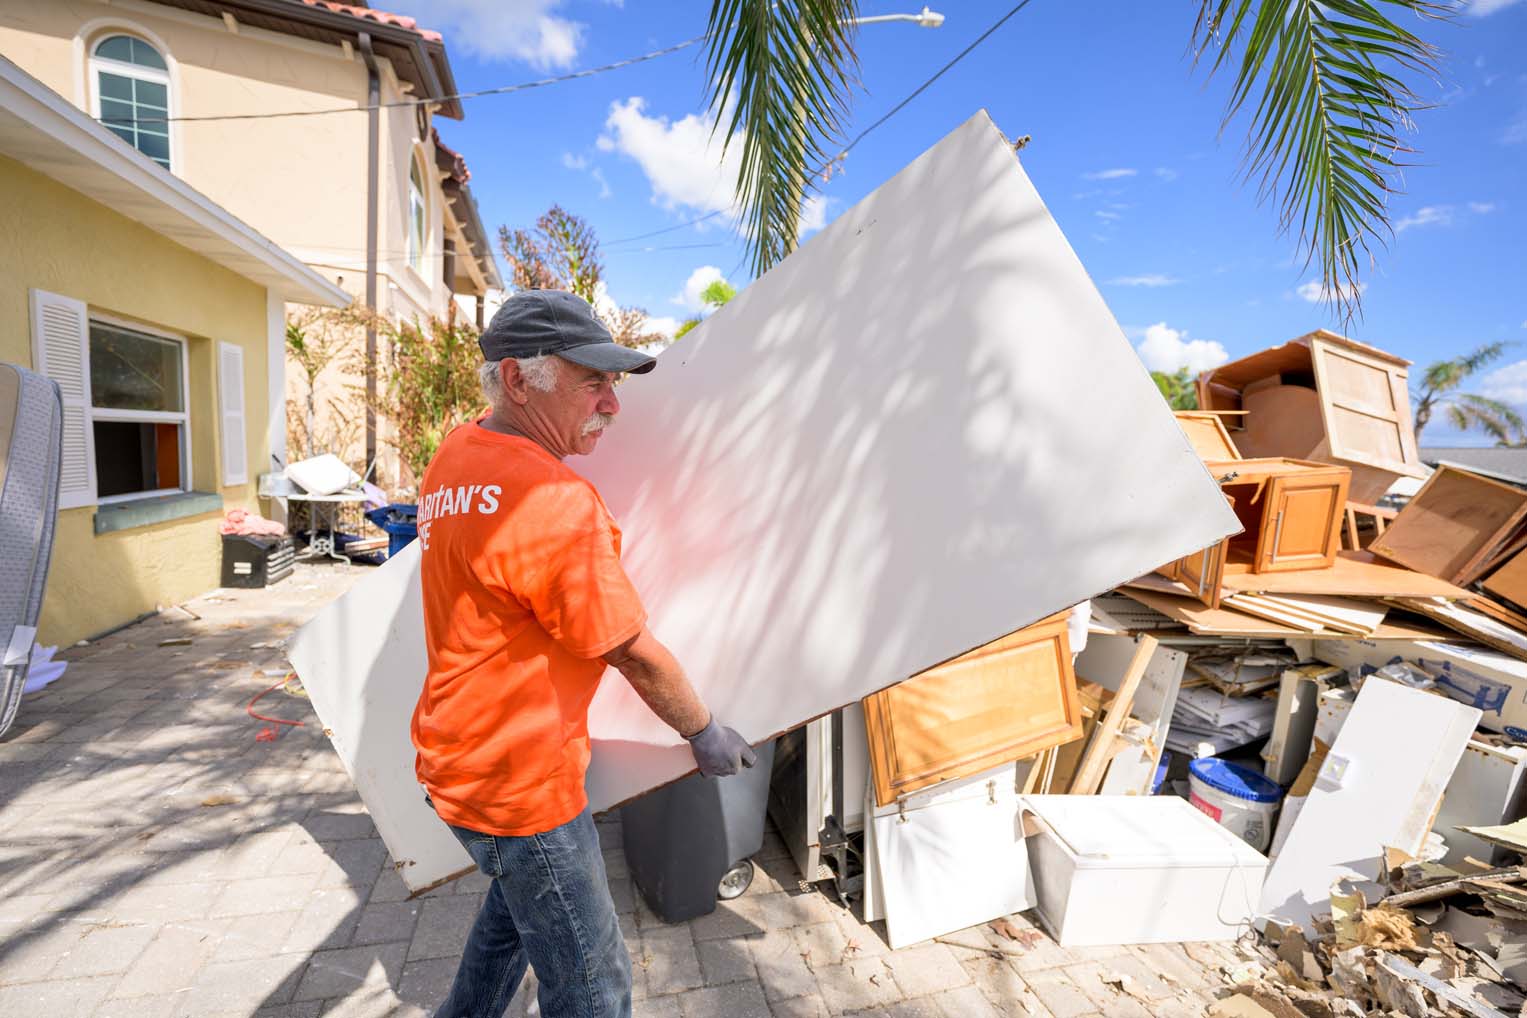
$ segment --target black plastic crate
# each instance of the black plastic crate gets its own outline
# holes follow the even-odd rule
[[[245,588],[259,588],[274,584],[286,578],[293,570],[296,551],[294,541],[290,536],[272,537],[241,535],[223,535],[222,570],[221,583],[222,587]]]

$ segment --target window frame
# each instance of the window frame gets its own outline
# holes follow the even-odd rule
[[[429,231],[429,198],[425,188],[426,173],[417,152],[411,157],[406,192],[406,259],[408,266],[421,278],[425,277],[424,263]],[[415,230],[416,223],[418,232],[416,237]]]
[[[90,311],[87,316],[87,360],[85,366],[85,384],[89,397],[85,424],[93,431],[96,420],[129,423],[178,423],[180,427],[180,466],[181,486],[102,497],[97,490],[96,505],[110,505],[195,491],[192,470],[189,369],[189,342],[185,336],[136,322]],[[174,343],[180,352],[182,412],[129,410],[94,406],[90,378],[90,329],[97,324]]]
[[[133,149],[170,172],[177,172],[175,119],[178,114],[178,105],[169,56],[163,47],[139,33],[121,28],[109,28],[95,35],[86,50],[87,88],[89,94],[91,116],[100,123],[102,92],[100,76],[103,71],[121,76],[163,85],[166,91],[166,116],[171,119],[165,125],[168,167],[123,138]],[[97,50],[105,41],[118,36],[125,36],[153,49],[165,63],[166,69],[160,70],[96,55]]]

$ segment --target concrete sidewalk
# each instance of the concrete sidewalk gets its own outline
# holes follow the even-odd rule
[[[427,1015],[444,996],[487,883],[471,876],[411,901],[306,700],[276,690],[260,701],[257,711],[308,723],[267,742],[245,708],[251,698],[287,674],[278,642],[365,572],[363,567],[304,566],[274,589],[221,591],[59,656],[70,664],[62,680],[24,700],[16,724],[0,744],[0,1016],[174,1018]],[[876,926],[866,926],[820,890],[803,888],[781,841],[770,833],[750,893],[687,925],[664,926],[640,902],[627,875],[617,818],[600,821],[612,888],[633,960],[637,1016],[759,1018],[849,1014],[967,1018],[990,1016],[1198,1016],[1242,958],[1229,946],[1188,945],[1065,951],[1041,934],[1005,940],[987,926],[891,953]],[[534,1013],[531,978],[509,1013]],[[1014,916],[1019,931],[1032,929],[1026,916]]]

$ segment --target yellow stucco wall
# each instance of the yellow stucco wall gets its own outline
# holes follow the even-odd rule
[[[135,321],[186,337],[188,346],[192,488],[221,493],[225,509],[240,505],[257,510],[254,476],[267,460],[267,290],[73,191],[9,159],[0,156],[0,235],[9,239],[0,246],[0,360],[33,367],[28,293],[33,287],[85,301],[92,312]],[[220,569],[218,512],[96,536],[93,507],[61,511],[39,634],[40,642],[68,644],[218,586]],[[246,450],[250,484],[222,487],[215,346],[219,340],[243,347]]]
[[[173,114],[189,117],[362,106],[367,98],[367,71],[359,55],[336,46],[243,25],[233,34],[221,19],[154,4],[108,5],[95,0],[0,0],[0,53],[87,113],[93,101],[88,52],[105,36],[126,33],[152,43],[168,61]],[[359,112],[307,117],[177,123],[171,127],[171,167],[178,176],[330,279],[357,293],[363,284],[366,228],[367,115]],[[382,111],[379,213],[379,310],[407,317],[414,309],[443,314],[451,295],[442,278],[444,199],[436,178],[427,174],[428,229],[422,273],[414,271],[406,258],[408,175],[414,153],[426,154],[426,174],[434,171],[427,130],[420,133],[412,106],[395,106]],[[381,100],[394,103],[407,97],[387,61],[382,60]]]

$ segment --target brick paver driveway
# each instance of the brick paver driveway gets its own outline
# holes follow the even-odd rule
[[[279,641],[364,572],[363,567],[308,566],[268,591],[219,591],[62,655],[70,663],[64,678],[24,700],[16,725],[0,743],[0,1016],[128,1018],[427,1015],[443,996],[486,884],[473,876],[409,901],[379,837],[304,699],[276,691],[260,701],[260,711],[311,723],[264,742],[245,704],[287,672]],[[802,887],[781,842],[771,833],[750,893],[691,923],[665,926],[639,903],[627,875],[616,817],[600,821],[613,890],[634,964],[637,1015],[735,1018],[860,1014],[894,1016],[1198,1016],[1240,958],[1228,947],[1184,945],[1066,951],[1042,936],[1007,940],[984,927],[895,952],[826,893]],[[510,1014],[535,1014],[531,979]]]

